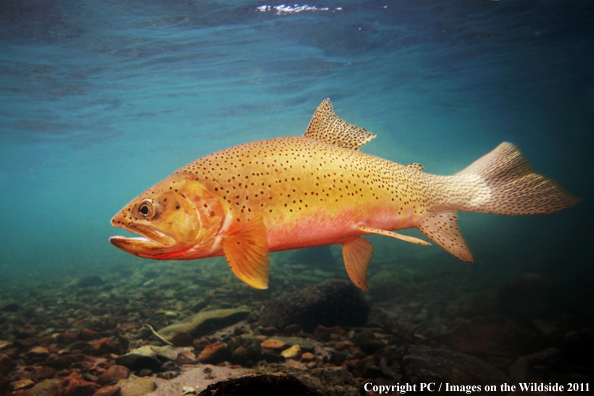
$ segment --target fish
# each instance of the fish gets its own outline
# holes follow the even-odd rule
[[[303,136],[277,138],[246,143],[207,155],[181,168],[131,201],[111,219],[111,224],[138,235],[138,237],[112,236],[109,241],[121,250],[140,257],[159,260],[188,260],[224,256],[231,270],[240,280],[257,289],[268,288],[270,252],[341,243],[347,275],[358,288],[368,292],[367,273],[374,246],[362,235],[381,235],[420,245],[430,245],[426,240],[394,232],[415,227],[430,240],[464,262],[474,262],[474,257],[459,227],[457,211],[509,215],[529,215],[555,213],[575,205],[580,201],[555,181],[535,172],[518,146],[505,142],[457,173],[447,176],[428,174],[420,164],[403,165],[362,152],[360,148],[377,136],[338,117],[327,98],[317,108]]]

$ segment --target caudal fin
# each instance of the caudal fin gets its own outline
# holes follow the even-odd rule
[[[522,215],[545,214],[557,212],[577,204],[580,200],[568,192],[559,184],[553,180],[534,171],[527,159],[518,146],[505,141],[489,153],[480,158],[463,170],[453,176],[463,184],[470,188],[470,201],[467,197],[456,210],[506,215]]]
[[[435,242],[462,261],[473,262],[474,258],[459,228],[456,212],[463,211],[507,215],[525,215],[553,213],[571,207],[580,201],[552,179],[534,172],[527,159],[518,147],[505,141],[491,152],[482,157],[460,172],[450,177],[444,178],[444,202],[438,206],[433,214],[419,223],[418,229]]]

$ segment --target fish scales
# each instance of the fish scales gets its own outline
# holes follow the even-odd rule
[[[250,286],[262,289],[268,286],[269,252],[321,245],[342,244],[344,262],[348,275],[357,287],[368,291],[366,276],[374,246],[361,235],[377,234],[421,245],[430,244],[418,238],[399,234],[393,231],[416,227],[431,240],[462,261],[473,262],[474,258],[458,225],[457,211],[518,215],[553,213],[574,206],[579,200],[550,178],[536,173],[518,147],[506,141],[461,171],[451,176],[426,174],[421,164],[402,165],[361,152],[359,148],[377,136],[338,118],[328,98],[319,105],[304,136],[279,138],[247,143],[208,155],[182,168],[136,197],[112,219],[111,224],[140,235],[134,238],[116,236],[109,238],[112,244],[129,253],[145,258],[187,260],[224,255],[234,274]]]
[[[229,206],[229,218],[234,219],[225,225],[230,229],[249,221],[253,216],[262,215],[268,230],[269,250],[274,251],[319,245],[321,240],[326,244],[342,243],[361,233],[356,226],[363,225],[375,228],[390,230],[414,227],[439,194],[435,187],[431,188],[431,177],[436,177],[362,152],[334,146],[305,137],[287,137],[248,143],[208,155],[180,169],[177,173],[189,176],[217,193]]]

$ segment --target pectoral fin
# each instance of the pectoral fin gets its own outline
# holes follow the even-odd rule
[[[346,269],[349,276],[353,283],[359,288],[364,291],[369,291],[366,279],[367,272],[373,252],[373,245],[368,241],[360,237],[357,237],[343,244],[343,256]]]
[[[223,250],[227,261],[234,274],[245,283],[257,289],[266,289],[268,286],[269,266],[267,232],[262,217],[251,218],[244,228],[237,232],[223,237]]]
[[[382,230],[364,226],[359,226],[358,229],[368,234],[377,234],[387,236],[393,238],[399,239],[404,241],[421,245],[430,245],[430,243],[414,237],[400,234],[390,231]]]
[[[442,212],[423,220],[417,228],[432,240],[457,258],[465,262],[474,262],[474,258],[463,236],[457,220],[456,212]]]

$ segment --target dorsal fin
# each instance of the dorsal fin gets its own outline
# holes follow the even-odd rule
[[[304,135],[303,136],[336,146],[357,150],[366,143],[378,136],[368,132],[366,129],[355,126],[339,118],[335,113],[332,105],[330,99],[325,99],[318,107]]]
[[[412,163],[407,165],[405,165],[409,168],[415,169],[419,171],[423,171],[424,170],[424,166],[418,163]]]

